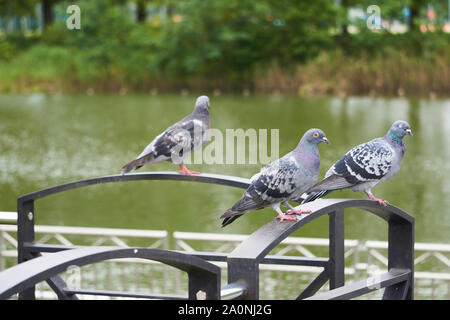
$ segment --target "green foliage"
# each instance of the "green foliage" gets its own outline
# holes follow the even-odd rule
[[[64,21],[57,19],[39,37],[20,34],[9,34],[0,41],[0,61],[4,79],[22,79],[26,77],[29,82],[49,81],[53,78],[75,88],[98,87],[112,91],[125,87],[141,90],[157,87],[179,88],[196,84],[205,88],[225,87],[230,90],[251,86],[255,79],[255,74],[263,74],[278,65],[294,74],[298,65],[305,65],[326,53],[331,57],[336,52],[342,52],[351,58],[379,58],[396,51],[432,61],[443,52],[450,49],[450,36],[441,32],[429,33],[411,32],[403,34],[392,34],[386,31],[372,32],[366,27],[365,21],[351,22],[358,25],[361,32],[354,34],[342,34],[343,27],[348,25],[348,8],[360,8],[365,11],[368,5],[375,4],[380,5],[382,18],[404,20],[402,8],[413,3],[421,9],[418,19],[422,19],[426,9],[420,0],[342,0],[338,6],[331,0],[306,1],[302,0],[224,0],[144,1],[150,14],[146,22],[137,23],[135,14],[127,6],[131,1],[119,0],[80,0],[75,3],[81,8],[81,30],[68,30]],[[0,0],[0,12],[28,13],[38,0],[26,0],[15,2]],[[67,17],[65,10],[68,2],[56,1],[54,8],[58,17]],[[442,8],[442,0],[436,0],[436,6]]]
[[[0,0],[0,16],[4,16],[3,17],[11,15],[34,15],[34,8],[38,1],[36,0]]]
[[[0,41],[0,60],[8,61],[15,56],[16,52],[16,49],[12,43],[6,40],[2,40],[4,41]]]

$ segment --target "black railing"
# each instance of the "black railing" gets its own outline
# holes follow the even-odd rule
[[[65,283],[57,274],[67,270],[71,266],[82,266],[110,259],[131,258],[142,258],[161,262],[187,272],[189,285],[189,293],[187,298],[194,299],[201,297],[208,299],[220,299],[220,268],[199,258],[173,251],[143,248],[131,248],[100,246],[91,246],[62,251],[50,256],[41,256],[19,264],[0,273],[0,280],[1,286],[0,299],[6,298],[19,291],[22,299],[34,299],[34,293],[31,289],[35,284],[45,280],[57,294],[59,299],[76,299],[76,293],[83,293],[83,290],[75,290],[68,288]],[[127,293],[122,293],[102,291],[96,291],[97,295],[119,296],[176,299],[176,296],[147,295],[134,295]]]
[[[19,299],[34,299],[35,283],[46,280],[60,298],[74,298],[78,294],[93,294],[114,296],[143,297],[139,294],[103,291],[71,290],[58,275],[70,263],[88,264],[107,259],[117,258],[139,254],[141,258],[158,260],[166,264],[175,266],[187,272],[189,277],[189,297],[162,295],[157,296],[163,298],[215,299],[224,298],[259,299],[259,264],[272,264],[312,266],[322,267],[323,271],[295,298],[300,299],[344,299],[356,297],[374,290],[385,288],[383,299],[413,299],[414,219],[407,213],[391,205],[384,207],[373,201],[367,200],[337,199],[322,199],[303,205],[302,208],[312,210],[311,214],[300,216],[296,222],[288,221],[281,222],[275,218],[261,227],[229,254],[202,252],[182,253],[166,250],[148,251],[138,248],[132,249],[99,247],[77,248],[61,245],[41,244],[35,243],[34,232],[35,200],[60,192],[95,184],[139,180],[180,180],[210,183],[247,189],[249,183],[247,179],[213,174],[183,175],[173,172],[149,172],[145,173],[108,176],[74,182],[46,189],[22,196],[18,200],[18,265],[0,273],[0,279],[10,279],[7,285],[0,280],[0,299],[19,291]],[[344,268],[344,211],[348,208],[361,208],[361,212],[372,213],[388,222],[388,271],[374,278],[345,285]],[[284,239],[306,224],[323,215],[329,215],[329,258],[316,258],[273,256],[267,254]],[[228,263],[228,283],[219,290],[220,280],[220,269],[206,261],[223,261]],[[330,291],[314,295],[329,280]],[[38,258],[42,252],[54,252],[54,254]],[[148,299],[157,295],[146,295]],[[74,262],[74,256],[79,258]]]
[[[311,210],[312,213],[299,217],[297,221],[293,223],[288,221],[281,223],[275,218],[256,231],[227,256],[229,282],[239,281],[246,281],[248,288],[247,299],[259,299],[259,275],[258,268],[259,264],[264,262],[266,255],[284,239],[303,226],[321,216],[328,214],[329,218],[329,257],[325,262],[323,258],[311,258],[306,261],[296,257],[291,264],[320,266],[324,269],[296,299],[304,299],[313,295],[329,280],[330,290],[327,295],[322,295],[317,298],[352,298],[377,289],[385,288],[383,299],[413,299],[414,231],[414,220],[412,216],[391,205],[384,207],[374,201],[366,200],[340,199],[322,199],[302,205],[302,209]],[[333,290],[345,285],[344,266],[344,211],[348,208],[360,208],[364,212],[372,213],[388,222],[388,272],[373,279],[363,281],[366,285],[364,290],[352,285],[346,286],[338,291]]]

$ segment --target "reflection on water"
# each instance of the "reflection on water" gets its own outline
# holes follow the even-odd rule
[[[405,138],[407,150],[401,171],[394,179],[373,189],[375,195],[385,199],[416,217],[416,240],[423,242],[447,242],[450,229],[449,199],[450,185],[448,178],[450,171],[450,100],[422,100],[367,98],[322,98],[221,96],[211,98],[211,116],[212,126],[219,129],[280,129],[279,153],[283,155],[294,148],[305,131],[312,127],[323,128],[332,145],[321,145],[321,176],[341,156],[353,146],[384,134],[396,119],[405,119],[411,124],[414,136]],[[32,191],[75,180],[119,173],[122,165],[139,154],[151,139],[172,123],[191,112],[196,97],[164,96],[55,96],[33,95],[29,96],[0,96],[0,211],[16,210],[16,197]],[[241,196],[242,190],[186,182],[154,181],[94,186],[50,197],[37,203],[37,224],[49,224],[156,229],[202,232],[251,233],[276,214],[270,209],[250,213],[225,229],[220,228],[219,216]],[[346,218],[346,238],[386,240],[385,223],[371,216],[349,213]],[[193,165],[188,168],[199,171],[249,177],[259,170],[260,165]],[[297,234],[303,236],[326,237],[328,228],[326,219],[319,220]],[[159,163],[140,170],[178,170],[172,163]],[[364,194],[340,190],[330,196],[365,198]]]

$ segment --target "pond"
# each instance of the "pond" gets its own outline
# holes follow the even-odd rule
[[[280,157],[292,150],[307,129],[315,127],[323,129],[331,143],[319,145],[321,160],[321,179],[330,166],[352,147],[385,134],[395,120],[404,119],[410,123],[414,136],[405,138],[407,149],[401,169],[397,176],[372,190],[375,195],[415,216],[415,236],[417,242],[449,243],[450,225],[450,179],[450,100],[426,100],[401,98],[337,97],[307,98],[279,96],[224,96],[211,96],[211,125],[225,134],[226,129],[268,129],[278,129]],[[116,95],[35,95],[0,95],[0,211],[16,211],[16,199],[21,195],[55,185],[77,180],[120,173],[122,166],[137,156],[152,139],[164,129],[192,111],[196,95]],[[176,231],[250,234],[277,214],[271,209],[265,209],[247,214],[225,228],[221,228],[220,215],[240,198],[244,190],[201,183],[166,181],[144,181],[93,186],[51,196],[36,203],[36,224],[99,227],[148,229]],[[371,215],[350,213],[345,216],[345,234],[348,239],[387,240],[387,230],[385,222]],[[261,163],[227,164],[188,164],[190,170],[249,178],[261,168]],[[328,220],[324,216],[296,232],[295,236],[312,237],[328,237]],[[144,166],[138,171],[177,171],[179,167],[167,162]],[[367,198],[363,192],[337,191],[328,197]]]

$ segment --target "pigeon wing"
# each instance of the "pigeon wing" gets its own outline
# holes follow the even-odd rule
[[[295,191],[296,187],[294,182],[294,178],[299,168],[293,160],[285,160],[282,158],[270,164],[264,168],[257,174],[252,177],[251,184],[245,192],[241,199],[221,216],[221,218],[243,213],[262,208],[273,203],[282,201],[290,196]]]
[[[297,190],[296,177],[299,173],[299,167],[296,161],[289,158],[281,158],[280,160],[276,161],[263,169],[259,175],[255,178],[252,184],[253,188],[253,192],[263,199],[272,202],[280,201],[289,197]]]
[[[394,155],[393,150],[379,139],[375,139],[367,143],[362,144],[349,151],[346,155],[333,165],[327,174],[329,176],[312,187],[306,192],[317,192],[325,190],[336,190],[354,186],[363,183],[370,181],[379,180],[385,176],[391,168]]]
[[[202,145],[204,136],[207,129],[205,124],[200,120],[190,117],[188,117],[170,127],[156,138],[151,143],[138,158],[142,157],[150,153],[153,153],[155,158],[163,157],[166,158],[170,158],[174,155],[178,155],[181,159],[186,154],[196,149]]]

